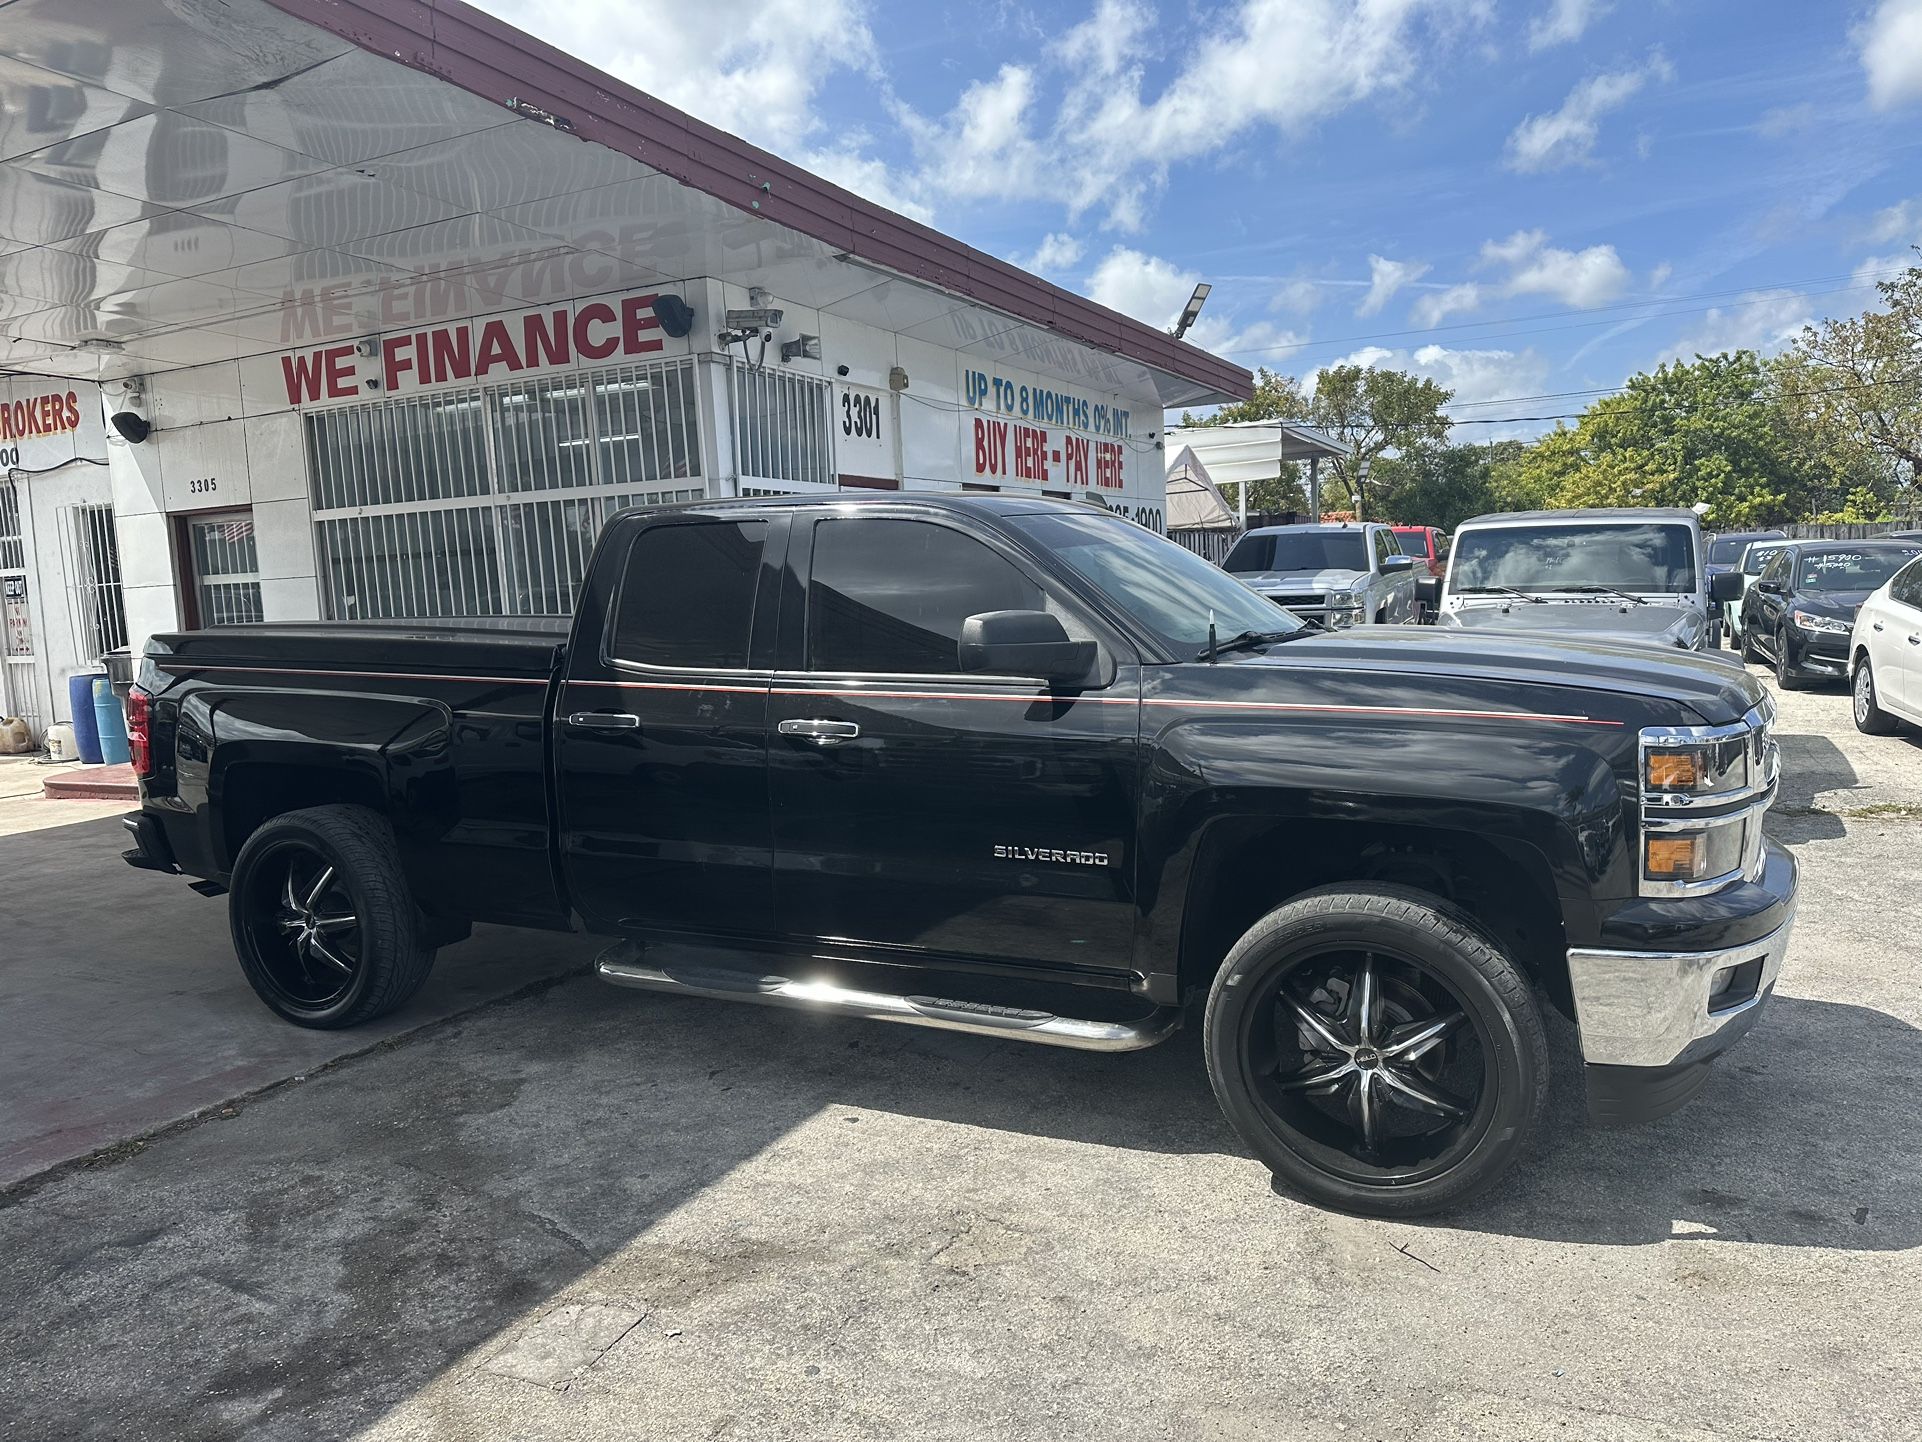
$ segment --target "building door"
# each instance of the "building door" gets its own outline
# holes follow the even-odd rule
[[[181,519],[185,558],[186,618],[190,627],[198,628],[258,622],[264,619],[254,523],[251,508],[217,513],[199,513]]]

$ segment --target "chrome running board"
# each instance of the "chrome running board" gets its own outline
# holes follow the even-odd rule
[[[786,976],[677,961],[657,966],[635,957],[635,947],[622,943],[605,951],[597,963],[597,972],[605,980],[622,986],[827,1013],[1094,1051],[1117,1052],[1143,1049],[1165,1040],[1180,1023],[1180,1007],[1159,1007],[1132,1021],[1107,1021],[1059,1016],[1046,1011],[922,995],[905,996],[853,988],[830,980],[803,980]]]

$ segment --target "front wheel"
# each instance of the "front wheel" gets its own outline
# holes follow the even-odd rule
[[[1228,953],[1209,992],[1203,1042],[1211,1081],[1227,1119],[1280,1182],[1322,1205],[1379,1217],[1410,1217],[1461,1205],[1494,1185],[1513,1165],[1545,1111],[1549,1073],[1544,1026],[1526,980],[1500,947],[1464,913],[1436,896],[1407,887],[1370,884],[1324,888],[1293,899],[1258,922]]]
[[[1857,661],[1852,681],[1853,718],[1858,731],[1871,735],[1888,735],[1897,731],[1897,721],[1880,707],[1870,660],[1866,654]]]
[[[1777,634],[1777,653],[1774,670],[1778,687],[1784,691],[1800,689],[1802,682],[1793,674],[1789,639],[1786,628]]]
[[[361,806],[325,805],[270,818],[249,837],[236,860],[229,886],[230,925],[242,970],[259,997],[282,1018],[309,1029],[338,1029],[358,1025],[394,1010],[413,996],[429,973],[436,953],[422,941],[420,920],[406,882],[391,826],[378,814]]]

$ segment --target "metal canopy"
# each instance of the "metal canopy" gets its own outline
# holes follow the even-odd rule
[[[766,286],[785,300],[941,346],[1157,396],[1165,407],[1216,402],[1247,392],[1247,372],[833,188],[460,5],[379,0],[174,0],[0,0],[0,370],[105,379],[287,350],[323,290],[333,333],[395,329],[395,295],[431,293],[434,322],[702,276]],[[377,31],[387,52],[469,73],[462,84],[359,48]],[[472,93],[503,68],[535,77],[523,95]],[[587,86],[570,120],[538,102],[565,85]],[[442,34],[468,37],[460,55],[447,49]]]
[[[1346,457],[1350,451],[1340,440],[1316,428],[1295,422],[1253,421],[1214,427],[1188,427],[1167,432],[1168,450],[1187,447],[1202,464],[1217,485],[1255,482],[1275,478],[1284,463]]]

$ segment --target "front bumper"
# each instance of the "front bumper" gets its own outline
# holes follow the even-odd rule
[[[1754,939],[1721,943],[1704,949],[1684,949],[1681,936],[1671,949],[1570,948],[1569,972],[1588,1083],[1591,1114],[1601,1121],[1647,1120],[1673,1111],[1690,1099],[1706,1080],[1708,1065],[1752,1027],[1775,984],[1791,937],[1795,916],[1795,869],[1787,855],[1771,845],[1764,875],[1778,889],[1766,911],[1777,924]],[[1676,911],[1689,903],[1673,900],[1663,905]],[[1711,932],[1729,924],[1720,918],[1710,923]]]
[[[1806,678],[1821,679],[1840,679],[1847,675],[1851,635],[1846,633],[1806,632],[1796,628],[1785,632],[1784,643],[1787,647],[1789,672]]]

